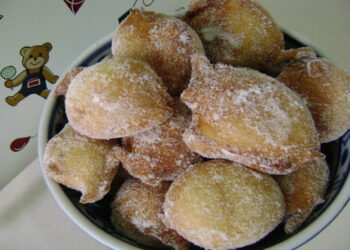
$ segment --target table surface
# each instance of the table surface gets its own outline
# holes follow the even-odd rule
[[[43,44],[49,41],[52,45],[49,61],[46,66],[56,75],[62,74],[72,61],[88,47],[100,38],[115,30],[118,24],[118,17],[124,13],[132,6],[163,10],[168,14],[175,15],[188,1],[183,0],[175,1],[145,1],[125,0],[119,1],[111,0],[97,1],[89,0],[51,1],[29,0],[2,0],[0,7],[0,70],[9,65],[16,67],[17,74],[24,70],[20,51],[23,47]],[[302,34],[320,49],[326,53],[332,61],[350,72],[350,50],[347,46],[350,35],[350,0],[292,0],[258,0],[271,14],[277,23],[289,29]],[[0,113],[3,118],[0,124],[1,133],[0,138],[0,155],[2,162],[0,169],[0,188],[4,187],[8,182],[16,176],[36,157],[37,137],[36,139],[38,123],[45,99],[37,95],[30,95],[14,107],[7,104],[5,98],[19,92],[19,87],[12,89],[6,88],[1,82],[0,101]],[[350,221],[350,209],[348,205],[334,222],[316,237],[299,249],[345,249],[350,247],[350,240],[347,234],[348,225]],[[82,233],[78,235],[86,242],[92,242],[89,249],[99,249],[104,247],[90,239],[86,234]],[[67,217],[62,216],[66,227],[72,224]],[[72,8],[80,7],[74,15]],[[49,83],[47,88],[51,89],[54,85]],[[57,249],[59,245],[51,247]]]

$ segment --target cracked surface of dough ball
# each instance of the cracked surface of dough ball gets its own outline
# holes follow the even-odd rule
[[[284,44],[283,35],[278,26],[268,12],[261,6],[255,2],[247,0],[224,0],[220,1],[200,0],[195,0],[189,5],[189,9],[183,20],[189,24],[199,35],[205,48],[207,55],[211,61],[215,63],[220,62],[236,66],[249,67],[261,70],[265,70],[277,63],[288,60],[299,49],[288,50],[284,50]]]
[[[173,230],[166,227],[162,221],[163,211],[162,207],[165,199],[165,194],[169,187],[169,183],[164,182],[160,185],[156,187],[149,186],[136,179],[131,178],[124,182],[118,191],[112,205],[112,219],[118,224],[118,218],[127,223],[131,223],[138,231],[148,236],[154,237],[161,241],[163,244],[174,247],[176,249],[186,249],[189,243]]]
[[[191,117],[191,112],[186,106],[177,99],[175,99],[174,106],[174,115],[161,125],[149,130],[142,132],[130,137],[123,138],[123,147],[114,147],[111,153],[119,160],[123,163],[123,165],[131,175],[145,183],[151,185],[157,185],[162,181],[169,181],[173,180],[188,167],[193,164],[200,161],[201,157],[196,153],[192,152],[183,141],[182,136],[183,133],[190,123]]]
[[[113,58],[98,63],[92,66],[86,68],[75,77],[69,86],[66,96],[66,110],[68,119],[74,129],[80,133],[89,137],[99,139],[108,139],[132,135],[159,125],[169,118],[172,114],[172,109],[167,105],[172,103],[172,99],[162,86],[162,81],[150,67],[147,63],[132,59]]]
[[[350,127],[350,75],[330,62],[321,58],[317,58],[315,54],[307,58],[302,58],[304,54],[300,53],[300,58],[296,57],[296,61],[282,71],[278,79],[307,99],[309,108],[315,121],[316,127],[319,133],[321,143],[329,142],[338,138],[346,132]]]
[[[113,146],[113,141],[91,139],[77,133],[68,123],[61,132],[50,139],[45,149],[43,160],[43,168],[47,175],[56,181],[70,188],[80,191],[82,195],[80,199],[80,203],[90,203],[95,202],[103,198],[105,194],[109,191],[111,184],[119,166],[119,161],[111,158],[107,157],[108,152]]]
[[[194,151],[208,158],[221,158],[236,161],[250,167],[266,173],[275,174],[284,174],[294,171],[306,162],[323,156],[319,153],[320,145],[314,122],[306,105],[297,94],[275,79],[251,69],[245,68],[235,68],[231,66],[222,64],[211,65],[207,59],[199,54],[193,57],[193,67],[190,85],[181,95],[181,100],[192,109],[192,122],[190,128],[186,130],[183,137],[186,144]]]
[[[190,55],[195,51],[204,53],[203,46],[197,34],[184,22],[174,17],[152,12],[136,9],[134,9],[118,28],[116,31],[112,41],[112,52],[114,56],[118,57],[138,59],[149,63],[152,67],[162,79],[170,94],[175,95],[180,94],[186,87],[189,81],[191,73]]]
[[[276,180],[279,184],[285,197],[286,207],[286,214],[287,218],[285,224],[284,229],[286,233],[291,233],[297,229],[308,217],[311,213],[315,206],[324,202],[323,198],[326,191],[329,178],[329,171],[328,166],[325,160],[316,160],[308,163],[304,166],[290,174],[282,176],[275,176]]]
[[[274,229],[281,221],[285,213],[285,206],[282,192],[276,182],[269,175],[256,172],[237,163],[221,160],[214,160],[194,165],[178,177],[171,185],[166,195],[164,206],[164,223],[174,229],[186,239],[201,247],[208,249],[223,249],[243,247],[258,241]]]

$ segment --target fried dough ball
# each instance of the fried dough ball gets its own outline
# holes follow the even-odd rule
[[[303,96],[307,99],[308,105],[320,136],[320,142],[325,143],[336,139],[345,133],[350,126],[350,75],[338,67],[334,65],[325,59],[317,58],[315,54],[307,54],[308,58],[300,52],[295,61],[288,66],[277,78],[289,87]]]
[[[200,161],[201,157],[189,149],[183,141],[182,134],[189,125],[191,118],[190,110],[182,103],[177,99],[175,99],[174,114],[171,118],[161,125],[152,129],[139,133],[134,136],[123,138],[124,143],[123,148],[118,147],[114,147],[111,153],[123,163],[124,168],[133,176],[139,179],[143,182],[150,185],[157,185],[162,181],[168,181],[173,180],[188,167],[192,164]]]
[[[276,179],[280,186],[285,197],[287,218],[284,228],[286,233],[291,233],[296,229],[308,218],[315,206],[324,202],[323,198],[327,187],[329,176],[329,170],[327,164],[324,160],[316,160],[308,163],[300,169],[290,174],[283,176],[276,176]]]
[[[174,17],[158,13],[134,9],[118,28],[112,40],[112,51],[113,55],[118,57],[139,59],[148,63],[157,73],[162,79],[170,94],[175,95],[179,94],[187,87],[191,73],[190,55],[195,51],[204,53],[203,46],[197,34],[184,22]]]
[[[131,222],[127,221],[124,220],[118,212],[114,212],[114,214],[112,214],[112,217],[111,221],[116,231],[122,235],[122,236],[126,237],[131,240],[143,245],[152,249],[159,249],[164,248],[164,244],[162,244],[162,242],[155,238],[151,236],[146,235],[140,232]]]
[[[176,249],[186,249],[189,243],[173,230],[166,227],[162,221],[163,212],[162,207],[164,202],[165,196],[170,184],[165,182],[158,186],[154,187],[144,184],[140,181],[135,179],[127,179],[122,185],[118,191],[112,206],[112,217],[115,222],[122,221],[131,224],[144,234],[148,236],[151,236],[156,238],[166,245],[172,246]]]
[[[111,221],[113,225],[115,228],[115,230],[123,236],[128,238],[129,239],[152,249],[154,248],[159,249],[165,246],[164,245],[163,243],[154,237],[147,235],[146,235],[141,232],[129,221],[124,220],[124,219],[121,215],[121,214],[116,211],[113,211]]]
[[[81,203],[90,203],[95,202],[103,198],[110,189],[111,184],[119,166],[119,161],[113,158],[107,157],[108,151],[113,147],[114,141],[92,139],[79,134],[67,123],[62,131],[50,139],[45,149],[43,160],[43,168],[47,175],[57,182],[82,193],[80,200]]]
[[[71,69],[69,72],[66,73],[61,82],[60,81],[55,89],[55,95],[58,96],[65,96],[68,89],[68,87],[74,77],[84,69],[84,67],[79,67]]]
[[[207,55],[212,62],[220,62],[237,66],[249,67],[261,70],[265,70],[275,64],[287,60],[295,54],[298,49],[284,51],[284,45],[283,34],[267,11],[256,2],[245,0],[224,0],[220,1],[200,0],[195,0],[189,5],[189,9],[183,20],[189,24],[199,35],[205,48]]]
[[[166,195],[164,206],[164,223],[175,230],[186,239],[197,245],[207,249],[224,249],[241,247],[255,243],[274,229],[281,221],[285,213],[285,207],[283,195],[278,185],[269,175],[256,172],[237,163],[221,160],[211,160],[203,163],[199,163],[188,169],[172,183]]]
[[[162,123],[172,115],[172,109],[167,105],[172,103],[172,99],[162,86],[161,80],[151,68],[146,63],[132,59],[113,58],[113,59],[106,60],[86,68],[74,78],[69,86],[66,96],[66,110],[68,119],[74,129],[80,133],[89,137],[99,139],[107,139],[133,135],[137,133],[154,127]]]
[[[306,162],[323,156],[319,152],[320,146],[315,126],[310,113],[300,97],[280,82],[268,76],[248,68],[236,68],[222,64],[211,65],[207,59],[200,55],[194,55],[193,60],[192,78],[188,88],[182,93],[181,98],[193,111],[191,127],[184,134],[183,138],[189,148],[205,157],[212,158],[222,158],[238,162],[262,172],[273,174],[284,174],[294,171]]]

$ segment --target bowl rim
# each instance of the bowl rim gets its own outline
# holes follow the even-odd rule
[[[42,161],[44,152],[48,139],[48,134],[51,112],[56,102],[57,97],[54,95],[54,91],[57,86],[56,84],[47,99],[39,122],[38,139],[38,152],[41,172],[45,182],[51,193],[59,206],[70,219],[83,231],[102,244],[110,248],[114,249],[133,250],[140,249],[125,242],[107,233],[92,222],[80,212],[68,198],[59,185],[49,177],[45,173],[42,167]],[[291,237],[267,249],[294,249],[303,245],[315,237],[321,232],[338,216],[349,201],[350,193],[350,179],[348,175],[339,192],[331,203],[319,217],[302,230]],[[98,48],[110,42],[115,32],[111,32],[98,40],[82,52],[66,69],[61,75],[57,82],[60,82],[69,70],[79,65],[93,53]],[[283,33],[288,35],[307,46],[312,48],[321,56],[333,62],[335,62],[311,40],[305,36],[284,26],[280,26]]]

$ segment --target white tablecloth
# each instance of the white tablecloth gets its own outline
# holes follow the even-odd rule
[[[97,250],[106,248],[90,237],[77,227],[63,212],[53,198],[45,184],[40,171],[39,161],[35,160],[4,188],[0,192],[0,249],[6,250],[19,249],[35,249],[39,250],[56,249],[92,249]]]

